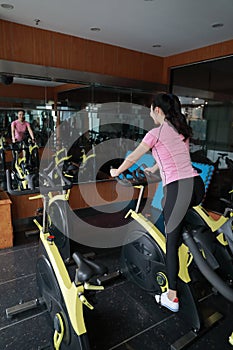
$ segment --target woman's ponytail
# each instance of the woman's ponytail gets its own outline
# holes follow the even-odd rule
[[[178,133],[183,135],[184,137],[184,141],[192,136],[192,129],[187,123],[186,119],[184,115],[181,111],[181,104],[178,97],[176,95],[170,94],[166,94],[162,93],[155,96],[154,100],[152,101],[152,105],[153,109],[156,107],[160,107],[163,111],[165,115],[167,120],[174,126]]]

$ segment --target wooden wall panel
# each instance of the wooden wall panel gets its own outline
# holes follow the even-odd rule
[[[54,89],[54,93],[56,93],[56,94],[60,92],[73,90],[74,89],[82,88],[84,86],[81,84],[62,84],[64,85],[60,85],[53,88]]]
[[[151,81],[155,82],[162,83],[163,73],[163,58],[161,57],[145,54],[143,54],[143,80],[147,81]]]
[[[0,59],[50,66],[111,75],[116,76],[137,79],[164,84],[167,84],[169,80],[169,68],[181,65],[233,54],[233,40],[231,40],[175,55],[170,56],[165,58],[147,54],[110,45],[96,42],[72,36],[44,30],[37,28],[18,24],[11,22],[0,20]]]
[[[70,35],[66,35],[59,33],[53,33],[52,38],[51,47],[52,45],[52,50],[51,65],[54,67],[65,67],[69,69],[70,69],[71,65],[71,61],[70,57],[72,56],[72,38]]]
[[[117,64],[116,68],[117,74],[118,76],[123,77],[138,79],[142,79],[142,61],[143,55],[142,53],[118,47],[117,52],[117,60],[116,64]]]
[[[12,52],[13,46],[12,44],[13,40],[11,33],[12,33],[11,28],[14,24],[10,23],[12,22],[2,21],[0,19],[0,54],[2,59],[5,60],[12,60],[13,58]]]
[[[64,34],[48,31],[11,22],[0,20],[0,44],[4,49],[0,50],[0,59],[41,65],[104,74],[115,76],[159,82],[160,77],[157,73],[162,71],[162,66],[163,60],[157,56],[147,55],[139,52],[76,37]],[[152,74],[151,67],[156,70],[156,74]],[[147,58],[151,64],[148,65]]]
[[[35,86],[15,84],[7,85],[0,84],[0,94],[1,98],[3,97],[12,98],[31,99],[40,100],[44,100],[46,95],[47,99],[53,99],[54,95],[54,88],[50,87],[46,87],[46,91],[45,92],[45,87],[41,86]]]
[[[33,63],[38,65],[47,66],[51,66],[53,62],[53,57],[52,52],[53,54],[52,39],[52,32],[51,32],[47,30],[38,30],[37,28],[33,28],[33,45],[31,49],[31,53],[33,54]]]
[[[117,76],[118,69],[118,65],[117,56],[118,47],[106,44],[104,46],[103,44],[104,58],[104,59],[102,63],[103,71],[104,74],[109,75]]]
[[[29,63],[34,63],[34,59],[33,50],[34,44],[33,30],[29,31],[27,27],[25,26],[20,25],[16,24],[13,29],[11,26],[11,30],[12,42],[14,42],[13,53],[12,61],[17,61],[24,62],[26,56]],[[27,54],[30,53],[30,55]]]
[[[91,72],[94,68],[95,73],[103,73],[104,52],[104,44],[98,42],[87,40],[86,39],[85,56],[85,71]]]
[[[72,36],[72,52],[70,52],[70,69],[77,69],[77,67],[79,67],[78,69],[81,71],[85,71],[86,67],[85,65],[86,63],[86,44],[87,44],[86,40],[76,37]]]

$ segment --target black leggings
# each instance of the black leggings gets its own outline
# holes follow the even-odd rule
[[[169,289],[177,290],[177,279],[179,268],[178,248],[180,243],[181,235],[182,221],[190,207],[200,204],[204,196],[205,192],[204,184],[200,176],[196,176],[194,177],[180,180],[170,183],[164,187],[164,200],[163,211],[166,234],[166,264]]]

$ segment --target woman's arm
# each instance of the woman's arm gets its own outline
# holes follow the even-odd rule
[[[32,130],[30,124],[28,124],[27,127],[29,133],[31,137],[32,141],[34,141],[34,135]]]
[[[112,177],[116,177],[129,168],[139,159],[140,159],[142,155],[143,155],[150,150],[150,147],[146,144],[143,142],[141,142],[137,148],[131,153],[130,153],[120,166],[118,169],[112,169],[111,168],[110,173]]]
[[[15,143],[15,127],[13,121],[11,124],[11,130],[12,142]]]

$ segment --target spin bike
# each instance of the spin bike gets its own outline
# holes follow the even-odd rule
[[[40,179],[43,183],[40,195],[43,199],[43,221],[42,225],[36,220],[34,220],[40,231],[39,253],[36,268],[36,272],[39,297],[35,300],[24,303],[13,307],[6,310],[7,317],[12,317],[20,313],[39,306],[45,305],[50,315],[54,325],[53,348],[56,350],[89,350],[90,347],[83,312],[83,305],[92,310],[94,308],[88,301],[85,295],[88,291],[93,291],[100,290],[104,288],[100,283],[98,277],[104,275],[107,271],[106,267],[86,258],[77,251],[72,254],[73,261],[75,265],[74,275],[70,272],[66,263],[63,257],[64,253],[64,247],[57,244],[56,229],[52,235],[49,229],[49,205],[51,193],[55,193],[52,199],[54,203],[61,200],[61,196],[59,192],[67,191],[71,188],[72,184],[62,173],[58,166],[57,173],[60,177],[60,182],[55,184],[47,174],[40,174]],[[21,191],[13,190],[11,184],[11,179],[8,172],[7,178],[8,192],[14,195],[20,195]],[[24,193],[29,194],[38,193],[36,190],[25,190]]]
[[[222,268],[225,272],[225,267],[229,265],[229,256],[225,253],[225,248],[216,238],[208,227],[204,226],[195,226],[194,228],[184,220],[184,224],[182,238],[179,249],[179,274],[178,285],[180,304],[180,309],[179,314],[190,330],[186,334],[171,345],[171,349],[182,349],[193,341],[211,326],[221,319],[222,315],[214,309],[206,315],[206,310],[203,310],[198,293],[203,283],[207,288],[206,294],[210,292],[211,286],[228,300],[233,303],[233,289],[221,277]],[[168,286],[165,261],[166,259],[166,240],[164,231],[161,230],[143,214],[138,212],[140,206],[140,202],[145,185],[153,181],[153,175],[148,175],[144,172],[144,180],[142,174],[142,168],[139,171],[135,170],[133,176],[132,173],[122,175],[115,179],[121,184],[125,186],[133,186],[140,189],[136,210],[130,209],[126,216],[132,219],[134,226],[128,233],[128,237],[122,249],[122,270],[127,278],[152,295],[159,294],[167,290]],[[227,273],[233,277],[232,265]],[[222,251],[216,258],[216,251]],[[154,181],[158,181],[157,177]],[[189,208],[189,212],[193,210]],[[140,174],[137,179],[137,174]]]
[[[28,144],[24,141],[19,142],[11,144],[12,155],[13,157],[11,173],[11,177],[13,181],[13,188],[20,190],[32,189],[38,184],[39,170],[39,160],[38,145],[30,142]]]

